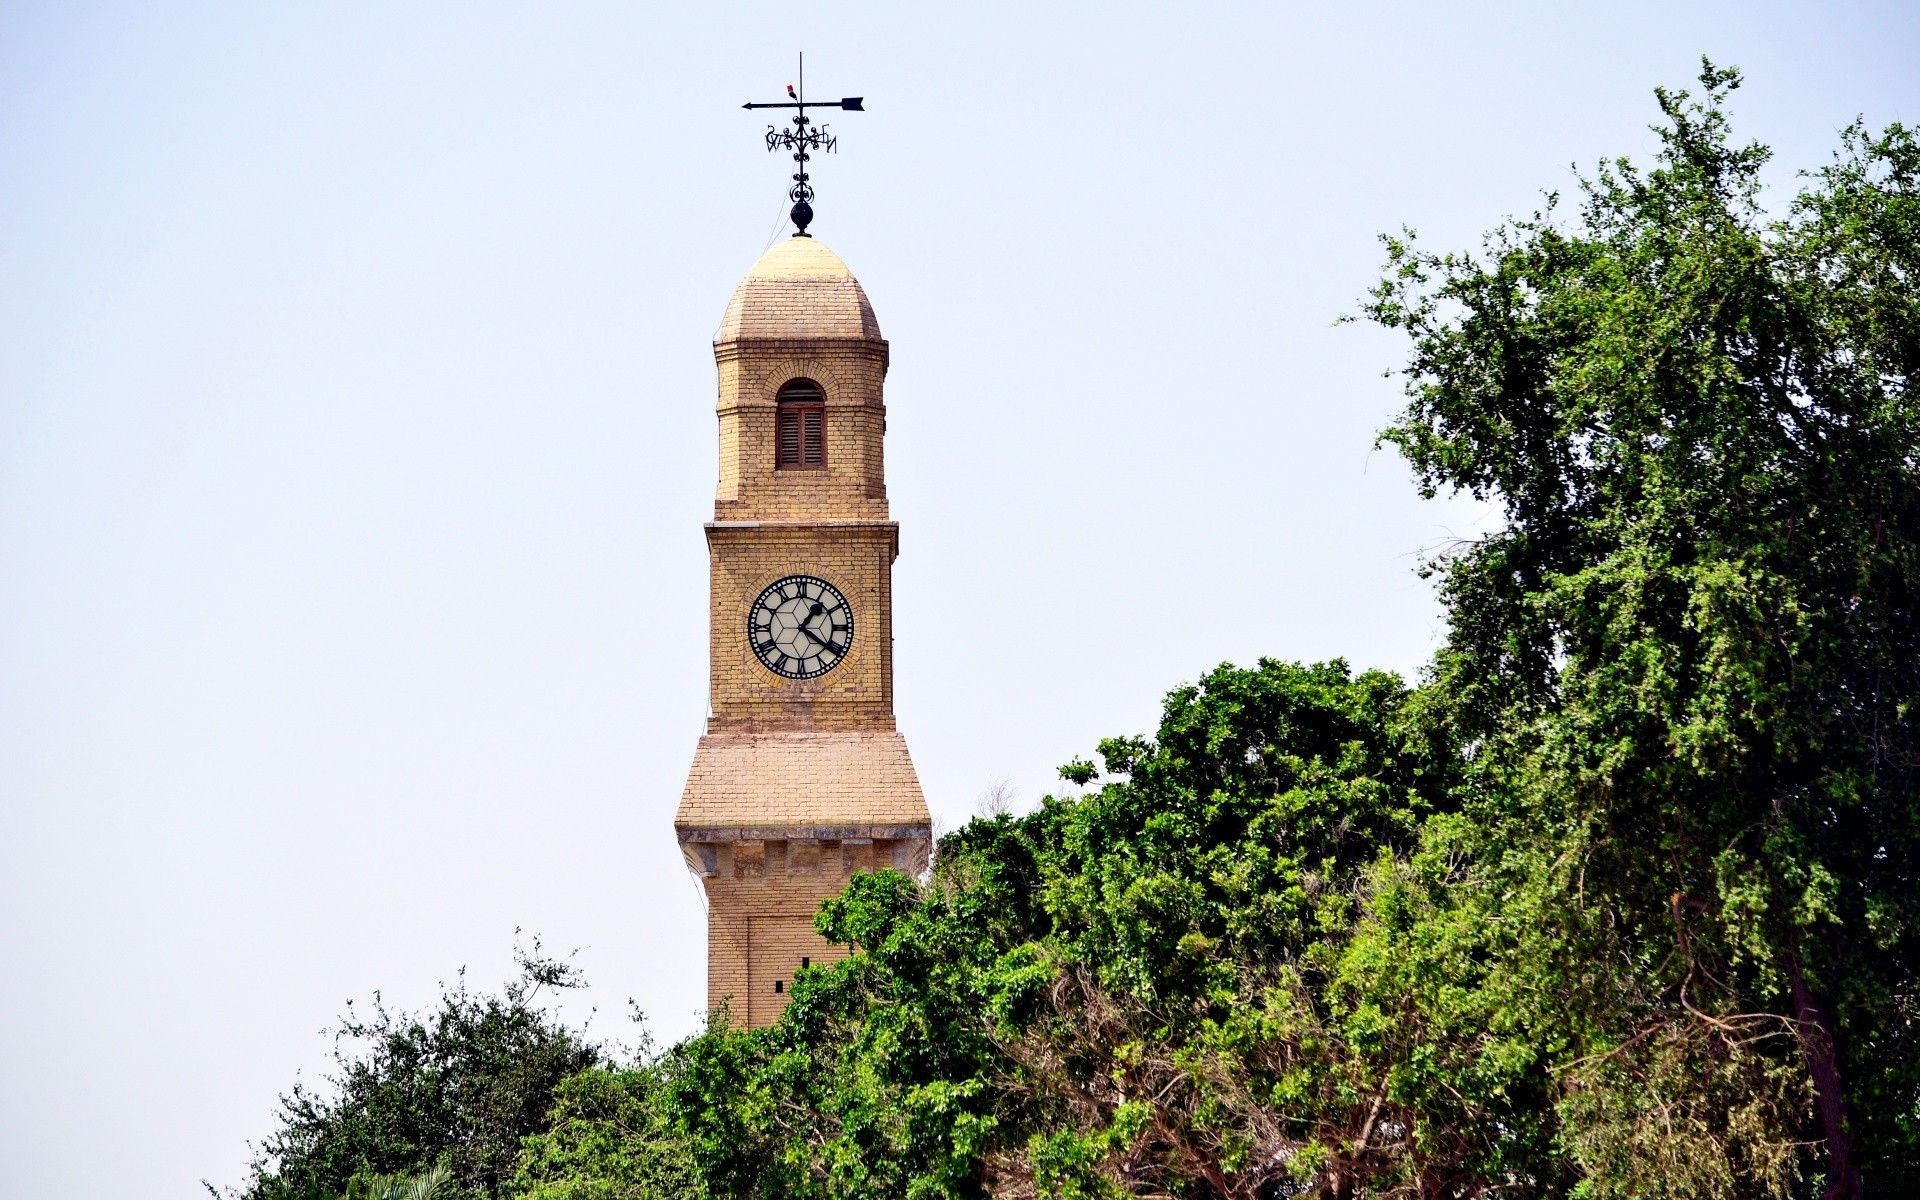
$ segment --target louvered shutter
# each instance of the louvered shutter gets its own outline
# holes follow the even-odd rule
[[[801,409],[801,442],[799,454],[800,466],[817,467],[824,464],[824,410],[820,408]]]
[[[777,467],[798,467],[802,460],[801,411],[784,405],[777,413]]]
[[[791,381],[781,388],[776,400],[776,468],[816,468],[825,466],[826,449],[825,444],[824,396],[818,385],[803,379]]]

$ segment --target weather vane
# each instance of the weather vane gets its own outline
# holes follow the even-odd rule
[[[838,139],[830,134],[825,124],[815,125],[806,114],[807,108],[837,108],[848,111],[863,111],[862,96],[825,101],[806,101],[804,97],[804,57],[802,53],[799,63],[799,85],[787,85],[788,101],[761,103],[750,102],[742,106],[748,110],[790,108],[797,110],[790,130],[769,124],[765,137],[768,151],[790,150],[797,168],[788,194],[793,203],[790,216],[796,228],[795,236],[808,237],[807,227],[814,217],[810,202],[814,195],[807,167],[812,152],[834,152]]]

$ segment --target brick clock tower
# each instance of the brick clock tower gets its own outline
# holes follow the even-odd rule
[[[898,549],[898,526],[889,519],[883,470],[884,384],[889,352],[865,293],[843,262],[819,241],[800,233],[776,245],[753,266],[734,293],[717,336],[719,464],[715,519],[705,527],[710,556],[710,713],[675,820],[675,835],[708,900],[708,1005],[728,1005],[735,1022],[765,1026],[783,1009],[796,968],[845,956],[813,931],[813,917],[822,901],[845,887],[852,872],[891,866],[912,874],[925,870],[930,846],[930,817],[893,710],[891,569]]]

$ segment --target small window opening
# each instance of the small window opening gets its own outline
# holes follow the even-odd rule
[[[801,961],[801,965],[802,969],[810,967],[810,958],[804,956]]]
[[[773,988],[775,995],[783,994],[784,986],[784,981],[776,980]]]
[[[806,380],[795,380],[782,387],[776,400],[776,468],[781,469],[799,469],[817,468],[825,466],[824,395],[818,385]]]

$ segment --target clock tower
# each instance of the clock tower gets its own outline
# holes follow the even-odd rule
[[[822,901],[845,887],[852,872],[893,867],[914,875],[925,869],[930,846],[930,817],[893,712],[891,568],[899,546],[884,487],[884,381],[890,352],[860,283],[831,250],[804,233],[783,240],[755,263],[731,298],[714,345],[718,372],[719,473],[714,519],[705,527],[710,556],[710,712],[676,816],[675,835],[708,900],[708,1005],[728,1005],[735,1022],[765,1026],[783,1009],[796,968],[845,956],[813,931],[813,917]]]

